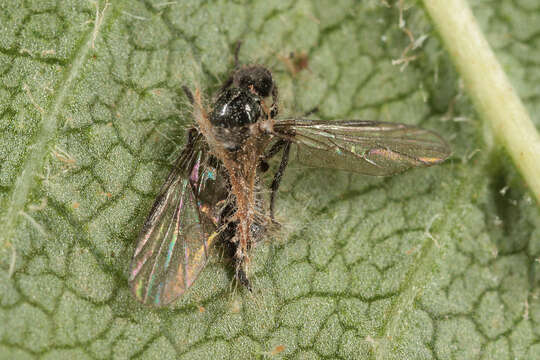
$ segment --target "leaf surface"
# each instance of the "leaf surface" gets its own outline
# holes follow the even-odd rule
[[[19,359],[174,359],[241,359],[264,358],[316,359],[531,359],[540,357],[540,262],[540,213],[508,157],[485,131],[434,28],[420,4],[412,1],[387,7],[385,1],[296,1],[215,2],[115,1],[0,1],[0,358]],[[441,165],[383,179],[290,165],[277,202],[277,216],[283,224],[279,232],[257,247],[252,257],[253,294],[232,284],[233,272],[225,258],[212,261],[186,295],[166,309],[151,309],[138,303],[128,291],[128,270],[137,235],[159,189],[184,143],[186,127],[191,123],[190,109],[180,87],[200,88],[208,101],[233,69],[233,44],[242,39],[241,63],[262,63],[271,68],[280,89],[282,115],[299,116],[315,108],[323,119],[361,119],[402,122],[436,131],[452,144],[453,156]],[[493,2],[471,1],[474,14],[538,127],[540,123],[539,4],[531,0]],[[287,57],[291,52],[307,54],[308,66],[295,74]]]

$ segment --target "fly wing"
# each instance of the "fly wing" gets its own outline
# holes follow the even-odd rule
[[[139,236],[130,269],[129,283],[134,296],[142,303],[155,306],[163,306],[169,303],[185,292],[192,284],[206,264],[211,244],[216,237],[216,224],[200,211],[197,195],[207,177],[199,177],[200,173],[204,171],[207,154],[205,144],[199,139],[192,147],[186,147],[168,177],[153,205]]]
[[[279,136],[296,144],[296,157],[299,162],[309,166],[345,170],[368,175],[383,176],[395,174],[412,167],[429,166],[443,162],[451,153],[449,146],[440,136],[433,132],[408,125],[397,123],[355,120],[336,122],[320,120],[295,119],[279,121],[274,124],[274,130]]]

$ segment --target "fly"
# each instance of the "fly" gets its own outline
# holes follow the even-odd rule
[[[186,86],[183,90],[192,104],[195,123],[188,131],[187,143],[160,191],[140,232],[130,269],[129,283],[134,296],[142,303],[155,306],[167,305],[181,295],[191,286],[205,266],[215,244],[220,244],[229,250],[235,266],[236,279],[251,291],[248,270],[251,250],[275,221],[274,216],[275,199],[281,180],[290,159],[307,166],[328,168],[378,176],[392,175],[413,167],[423,167],[442,163],[451,153],[448,145],[437,133],[404,124],[361,120],[330,121],[292,118],[288,119],[276,119],[278,112],[278,90],[270,71],[261,65],[248,65],[237,69],[222,87],[209,112],[203,106],[199,92],[192,93]],[[263,195],[261,175],[269,169],[268,161],[281,153],[281,160],[270,187],[269,206]]]

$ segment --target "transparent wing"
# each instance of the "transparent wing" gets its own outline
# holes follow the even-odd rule
[[[203,186],[208,178],[204,173],[207,152],[203,141],[195,141],[195,145],[184,150],[167,179],[155,201],[139,235],[130,270],[129,284],[135,297],[142,303],[155,306],[163,306],[169,303],[185,292],[190,287],[206,264],[211,244],[216,237],[216,223],[205,213],[201,212],[198,196],[200,191],[206,192],[207,187]],[[207,191],[213,191],[210,186]]]
[[[391,175],[413,167],[434,165],[444,161],[451,153],[449,146],[440,136],[433,132],[412,126],[396,123],[354,120],[348,121],[334,122],[321,120],[293,119],[279,121],[274,124],[274,131],[281,137],[289,140],[296,145],[296,157],[299,162],[309,166],[345,170],[369,175],[382,176]]]

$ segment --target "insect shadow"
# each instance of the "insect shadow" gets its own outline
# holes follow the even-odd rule
[[[251,291],[251,285],[248,274],[251,250],[275,223],[274,214],[276,195],[290,159],[307,166],[327,168],[377,176],[393,175],[412,167],[423,167],[441,163],[451,154],[448,144],[436,133],[405,124],[359,120],[346,120],[332,121],[301,118],[279,118],[278,89],[271,72],[262,65],[238,66],[238,47],[235,57],[235,69],[222,86],[209,110],[204,107],[199,90],[183,89],[193,108],[194,125],[187,130],[187,142],[161,189],[140,232],[130,268],[129,284],[136,299],[145,304],[156,306],[167,305],[185,292],[197,278],[217,243],[230,256],[234,264],[235,279]],[[270,196],[266,199],[261,175],[269,170],[268,161],[279,154],[281,158],[269,188]]]

